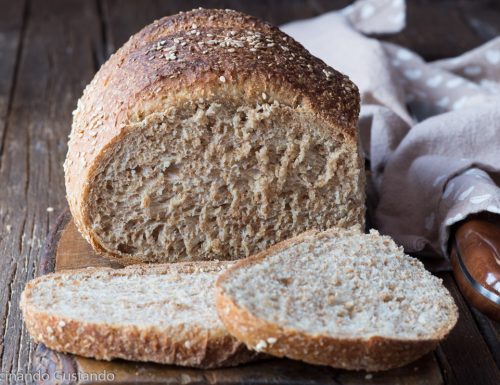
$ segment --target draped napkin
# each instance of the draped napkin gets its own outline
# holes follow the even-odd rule
[[[366,34],[400,32],[405,26],[405,2],[401,0],[361,0],[342,10],[328,13],[312,19],[285,24],[281,29],[299,41],[314,54],[333,67],[346,74],[359,86],[361,97],[361,109],[359,127],[364,154],[370,161],[371,172],[368,182],[368,214],[373,225],[383,233],[391,236],[410,253],[447,256],[450,228],[470,215],[485,211],[500,215],[500,37],[458,57],[426,63],[418,54],[402,47],[372,38]]]

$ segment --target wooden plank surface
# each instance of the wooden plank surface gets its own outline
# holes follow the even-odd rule
[[[105,258],[96,254],[91,247],[80,234],[72,220],[67,219],[58,240],[57,245],[54,249],[55,253],[46,255],[45,258],[55,260],[54,271],[72,270],[91,266],[96,267],[108,267],[119,268],[124,266],[119,263]],[[69,212],[67,210],[64,215],[69,216]]]
[[[428,60],[432,60],[459,55],[500,34],[500,1],[490,0],[407,0],[407,26],[400,34],[380,36],[382,39],[405,46],[415,51]],[[277,25],[294,20],[309,18],[330,11],[342,8],[351,3],[351,0],[275,0],[271,1],[225,0],[197,0],[169,1],[147,0],[138,1],[132,0],[101,0],[104,20],[107,30],[107,44],[110,54],[119,47],[134,33],[150,22],[164,16],[198,7],[213,8],[231,8],[245,12]]]
[[[445,285],[454,298],[459,310],[459,321],[446,340],[439,346],[436,352],[439,361],[447,384],[485,384],[498,385],[500,378],[500,372],[491,351],[483,338],[463,297],[460,293],[451,274],[441,274]]]
[[[342,385],[346,384],[357,385],[365,383],[367,378],[374,382],[389,385],[403,384],[414,385],[418,384],[439,385],[444,383],[439,364],[432,352],[419,360],[404,367],[380,373],[372,373],[338,370],[326,367],[318,367],[295,361],[280,359],[272,359],[248,364],[233,368],[203,370],[162,365],[130,362],[119,360],[107,362],[53,352],[40,344],[34,356],[35,368],[55,379],[55,369],[64,371],[66,377],[70,377],[71,373],[80,373],[82,378],[93,373],[103,374],[103,380],[89,382],[84,379],[75,383],[79,385],[94,383],[103,385],[108,379],[104,374],[112,374],[114,384],[181,384],[186,385],[207,382],[214,385],[261,384],[290,385],[295,384]],[[120,264],[97,255],[77,231],[68,211],[66,211],[63,218],[52,232],[50,238],[54,244],[49,243],[47,249],[54,251],[44,254],[43,266],[55,266],[55,271],[62,271],[90,267],[106,267],[121,268]],[[53,259],[56,263],[48,263]]]
[[[269,1],[249,0],[207,1],[179,0],[162,1],[158,0],[46,0],[0,0],[0,369],[2,373],[26,373],[30,364],[32,346],[20,320],[18,305],[20,293],[26,281],[34,275],[49,229],[56,222],[56,213],[64,203],[62,164],[66,150],[66,137],[69,132],[71,113],[82,90],[100,64],[133,33],[152,20],[168,14],[198,6],[232,8],[241,10],[278,24],[294,19],[306,18],[343,6],[350,1],[336,0],[289,0]],[[455,55],[500,34],[500,2],[492,0],[409,0],[409,25],[401,34],[384,38],[410,47],[429,59]],[[453,356],[454,347],[450,345],[440,356],[441,369],[455,371],[455,377],[447,377],[449,382],[467,384],[466,380],[481,378],[482,367],[475,366],[468,369],[465,361]],[[479,331],[486,335],[489,352],[498,352],[498,330],[479,316],[466,317],[467,324],[479,326]],[[471,372],[462,378],[459,372],[467,370]],[[46,211],[51,206],[56,211]]]
[[[139,2],[132,0],[103,0],[103,13],[107,29],[108,46],[112,52],[122,45],[131,35],[156,19],[182,11],[190,10],[197,7],[212,8],[232,8],[253,15],[277,25],[283,24],[288,21],[316,16],[324,12],[345,7],[350,4],[351,0],[275,0],[271,1],[227,0],[201,0],[167,1],[145,0]]]
[[[500,368],[500,324],[490,319],[480,312],[473,307],[469,306],[469,308],[475,319],[478,328],[487,345],[496,364],[497,368]]]
[[[8,132],[9,126],[8,122],[12,111],[12,96],[18,76],[18,59],[24,34],[26,5],[24,1],[20,1],[16,4],[10,1],[0,0],[0,45],[1,49],[0,58],[0,195],[0,331],[2,338],[0,346],[0,370],[10,370],[15,367],[13,362],[2,358],[11,356],[9,347],[5,347],[6,336],[8,329],[9,318],[16,314],[16,310],[12,308],[13,289],[11,284],[16,275],[18,254],[11,249],[19,250],[22,236],[22,228],[19,226],[21,222],[15,218],[16,214],[5,207],[5,183],[8,170],[4,154],[10,145]],[[17,226],[13,226],[15,221]]]
[[[10,93],[0,156],[0,301],[1,373],[28,373],[33,346],[22,324],[19,308],[19,298],[26,281],[32,278],[36,269],[49,228],[55,218],[56,212],[47,211],[48,206],[60,210],[65,201],[62,166],[66,151],[66,143],[71,121],[71,113],[84,86],[91,78],[95,70],[93,53],[100,43],[100,39],[94,37],[94,32],[99,30],[94,3],[69,0],[28,2],[26,12],[21,1],[2,1],[0,14],[1,30],[7,30],[8,40],[1,44],[0,61],[18,58],[12,78],[14,87]],[[19,27],[16,21],[20,14],[23,18],[23,25]],[[22,7],[17,11],[3,11],[17,6]],[[21,41],[14,45],[16,37]],[[17,47],[18,53],[12,52]]]

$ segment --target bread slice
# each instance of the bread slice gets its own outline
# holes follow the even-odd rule
[[[292,358],[310,363],[349,369],[377,371],[405,365],[435,348],[454,326],[458,317],[457,308],[452,298],[439,279],[430,274],[418,260],[408,256],[388,237],[379,235],[375,230],[365,235],[354,229],[343,230],[333,229],[323,232],[311,231],[281,243],[254,257],[239,262],[221,275],[216,284],[216,302],[219,315],[229,332],[252,348],[275,356]]]
[[[116,358],[206,368],[235,365],[252,360],[256,355],[227,333],[217,316],[214,300],[214,282],[216,277],[228,264],[220,262],[207,262],[198,264],[186,263],[120,269],[94,268],[51,274],[37,278],[28,283],[21,297],[21,307],[25,323],[32,338],[55,350],[103,360],[110,360]]]
[[[347,227],[364,222],[364,169],[360,154],[357,126],[359,95],[357,88],[349,79],[310,54],[305,48],[277,28],[255,18],[235,11],[197,9],[158,20],[137,33],[104,64],[87,87],[75,110],[65,166],[65,178],[68,201],[77,227],[98,253],[117,259],[122,263],[165,262],[204,260],[233,260],[252,255],[278,242],[312,228]]]

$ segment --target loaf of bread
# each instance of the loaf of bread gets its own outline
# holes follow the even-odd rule
[[[435,348],[454,326],[458,317],[457,307],[440,280],[429,273],[419,261],[404,254],[391,239],[374,231],[365,235],[355,230],[331,230],[323,232],[312,231],[283,242],[256,256],[240,262],[222,273],[216,283],[217,309],[221,319],[230,333],[256,350],[280,357],[284,356],[314,364],[328,365],[339,368],[375,371],[403,366]]]
[[[257,355],[227,333],[217,316],[214,300],[214,282],[216,277],[230,262],[210,262],[205,262],[133,267],[117,270],[107,268],[78,270],[46,275],[29,282],[21,296],[21,308],[26,326],[33,339],[57,351],[105,360],[116,358],[207,368],[236,365],[254,359]]]
[[[349,79],[310,54],[306,49],[275,27],[235,11],[199,9],[164,18],[151,24],[135,35],[105,63],[85,90],[75,111],[65,167],[67,197],[76,226],[98,253],[119,259],[123,263],[218,259],[232,260],[251,255],[277,242],[313,228],[346,227],[364,222],[364,176],[356,128],[359,106],[359,91]]]

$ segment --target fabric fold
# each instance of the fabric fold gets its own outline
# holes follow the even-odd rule
[[[394,33],[404,28],[405,1],[361,0],[341,11],[331,12],[312,19],[286,24],[282,29],[331,66],[348,75],[359,86],[361,97],[359,127],[363,151],[370,164],[370,187],[368,191],[369,221],[384,234],[390,235],[409,252],[425,255],[447,255],[447,245],[451,227],[471,215],[483,211],[500,214],[500,65],[500,37],[458,57],[427,63],[417,54],[403,47],[381,41],[365,35],[371,33]]]

